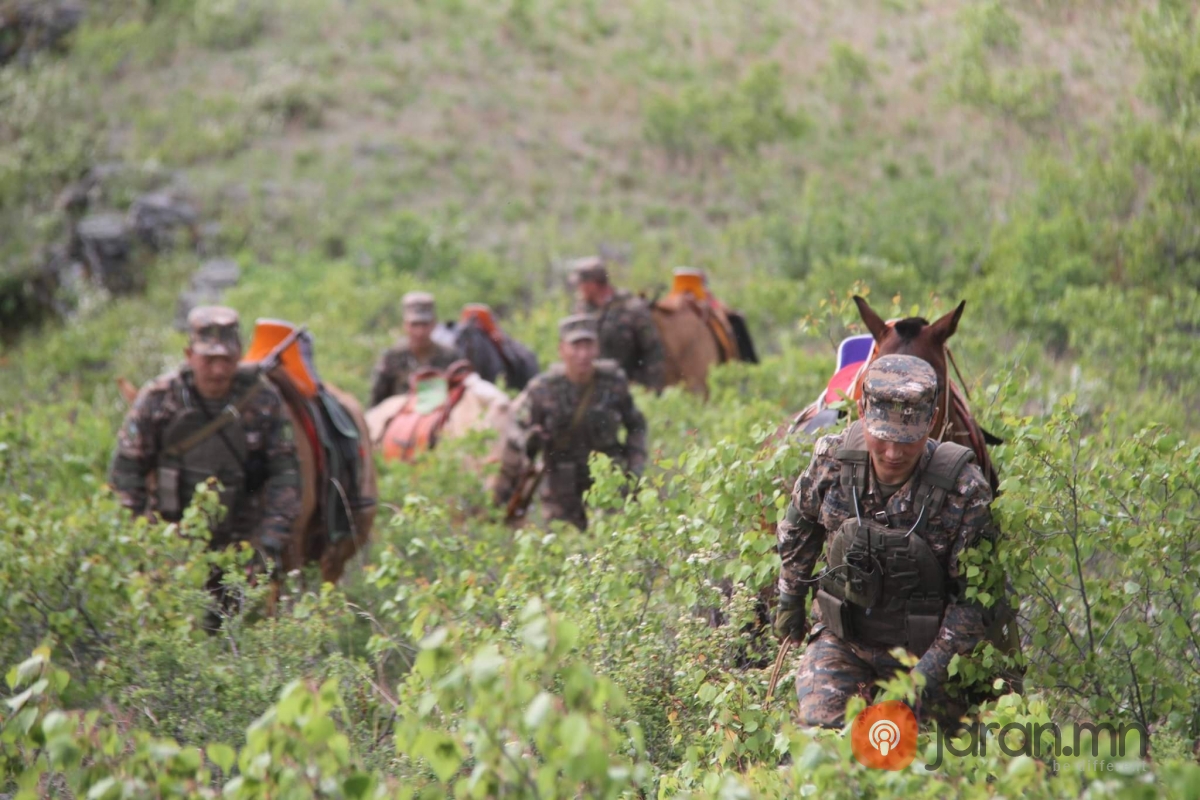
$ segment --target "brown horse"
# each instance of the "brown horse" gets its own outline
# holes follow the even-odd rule
[[[665,357],[664,386],[681,384],[690,392],[708,398],[707,376],[711,366],[724,362],[729,356],[714,335],[706,307],[689,295],[673,295],[655,302],[651,307],[651,314],[662,344]]]
[[[998,477],[986,446],[1002,443],[999,439],[987,432],[975,421],[968,408],[965,393],[950,378],[948,366],[951,361],[946,342],[955,332],[965,305],[965,300],[953,310],[932,323],[922,317],[913,317],[886,323],[862,297],[855,295],[854,299],[862,319],[875,341],[871,355],[858,371],[847,394],[851,400],[861,400],[861,381],[870,362],[881,355],[898,354],[916,356],[930,364],[938,376],[939,386],[936,412],[930,437],[937,441],[952,441],[971,448],[993,491],[998,488]],[[781,426],[767,442],[768,446],[785,438],[801,427],[810,433],[834,423],[844,414],[826,406],[824,390],[821,397],[794,417],[790,424]]]
[[[854,300],[864,323],[876,341],[874,352],[868,362],[880,356],[895,354],[916,356],[930,364],[937,375],[939,384],[936,410],[931,435],[936,441],[952,441],[971,448],[975,452],[976,462],[988,480],[994,493],[998,487],[998,476],[987,449],[987,444],[997,444],[1001,442],[983,430],[970,413],[963,392],[950,379],[947,341],[955,332],[965,306],[965,301],[932,323],[922,317],[910,317],[889,324],[880,317],[863,297],[855,295]],[[855,384],[855,398],[861,395],[861,379]]]

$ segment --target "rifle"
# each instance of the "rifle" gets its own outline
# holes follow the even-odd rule
[[[544,464],[539,462],[531,462],[521,477],[515,488],[506,507],[505,522],[512,523],[520,520],[525,516],[543,476],[545,469]]]

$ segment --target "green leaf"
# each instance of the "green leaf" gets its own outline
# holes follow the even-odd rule
[[[342,786],[343,791],[347,798],[351,800],[364,800],[369,796],[374,784],[374,780],[370,774],[358,773],[344,780]]]
[[[214,743],[207,746],[206,753],[210,761],[218,767],[224,775],[229,775],[237,756],[236,751],[231,747],[225,744],[219,743]]]
[[[112,776],[108,776],[98,781],[88,792],[86,796],[88,800],[110,800],[110,798],[118,798],[121,794],[121,788],[116,778]]]
[[[13,697],[6,700],[5,703],[10,709],[14,713],[18,712],[33,695],[32,689],[26,689],[25,691]]]
[[[457,741],[441,731],[425,731],[418,739],[414,748],[414,754],[425,758],[429,763],[435,774],[441,782],[446,783],[453,777],[463,762],[463,753]]]
[[[497,675],[505,663],[505,660],[495,645],[487,645],[479,651],[472,661],[471,668],[472,680],[477,683],[484,683],[489,681]]]
[[[553,704],[554,700],[553,695],[543,691],[538,694],[530,704],[526,711],[524,718],[526,726],[532,729],[536,729],[540,727],[553,709]]]
[[[572,713],[561,722],[559,735],[571,756],[578,756],[585,750],[589,736],[589,727],[587,719],[580,714]]]

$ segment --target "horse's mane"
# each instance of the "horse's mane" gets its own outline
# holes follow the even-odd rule
[[[930,324],[925,318],[919,317],[910,317],[899,321],[894,324],[894,329],[899,336],[906,341],[910,341],[918,337],[922,329],[926,327]]]

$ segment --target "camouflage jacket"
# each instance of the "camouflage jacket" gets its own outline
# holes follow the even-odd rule
[[[245,397],[257,380],[263,383],[246,406],[240,409],[239,423],[243,432],[247,458],[243,466],[246,476],[253,472],[266,479],[256,490],[247,493],[246,486],[228,487],[221,499],[231,498],[224,521],[214,527],[214,545],[226,544],[228,540],[250,540],[268,549],[284,547],[290,536],[292,525],[300,509],[298,465],[292,427],[279,393],[254,370],[240,369],[228,398],[219,402],[203,401],[195,391],[190,369],[185,366],[148,382],[139,392],[118,433],[118,444],[110,465],[109,480],[123,505],[136,514],[159,515],[158,469],[163,465],[164,435],[175,420],[202,406],[214,416],[226,405]],[[179,486],[182,505],[188,504],[194,486]],[[219,433],[209,436],[211,446],[225,447],[231,436],[222,441]]]
[[[945,681],[949,662],[954,655],[970,653],[986,632],[986,611],[977,604],[965,600],[966,577],[959,560],[963,550],[985,539],[995,541],[998,532],[989,510],[993,497],[988,483],[977,466],[969,463],[961,472],[954,491],[948,494],[940,512],[927,521],[923,537],[944,569],[950,597],[937,638],[916,667],[932,681]],[[786,519],[777,528],[778,549],[782,560],[778,589],[792,596],[803,596],[816,587],[812,581],[814,566],[822,557],[827,535],[837,531],[845,520],[855,514],[850,488],[839,482],[843,465],[835,456],[842,445],[844,432],[818,438],[811,463],[796,481]],[[930,440],[913,476],[885,503],[881,502],[880,489],[872,468],[866,495],[859,498],[859,508],[863,519],[885,512],[890,526],[903,532],[913,526],[921,509],[912,507],[920,476],[937,446]],[[819,609],[813,604],[813,622],[821,624]]]
[[[571,506],[579,504],[582,494],[591,484],[587,461],[592,452],[603,453],[628,472],[639,476],[643,471],[647,456],[647,427],[645,418],[634,403],[624,372],[611,361],[598,361],[590,401],[573,430],[572,423],[586,387],[571,383],[560,364],[556,364],[533,379],[514,404],[513,418],[506,436],[498,493],[499,499],[505,501],[518,480],[531,449],[543,453],[546,472],[542,485],[543,497]],[[619,442],[618,431],[623,426],[626,432],[625,443]],[[531,444],[530,439],[540,431],[540,441]]]
[[[394,395],[408,393],[410,386],[410,377],[418,368],[427,366],[444,369],[463,357],[457,350],[435,342],[431,344],[430,356],[426,359],[420,359],[411,351],[407,338],[401,338],[396,344],[384,351],[374,368],[370,401],[370,407],[374,407],[384,400]]]
[[[616,290],[611,300],[602,306],[595,306],[581,300],[577,301],[574,312],[594,315],[599,321],[600,356],[605,359],[612,359],[624,370],[630,380],[656,391],[663,389],[665,377],[665,357],[662,345],[646,301],[626,290]]]

